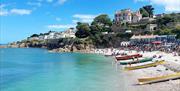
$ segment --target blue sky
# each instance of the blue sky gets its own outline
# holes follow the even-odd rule
[[[68,28],[69,27],[74,27],[77,21],[86,22],[90,22],[96,16],[100,14],[108,14],[113,20],[114,12],[117,10],[128,8],[132,9],[133,11],[138,10],[141,6],[152,4],[155,9],[155,14],[167,12],[165,13],[174,12],[179,12],[180,10],[180,0],[0,0],[0,43],[6,43],[24,39],[29,36],[35,33],[42,33],[50,31],[48,30],[62,31]]]

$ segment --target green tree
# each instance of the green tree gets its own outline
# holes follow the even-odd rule
[[[172,34],[170,29],[166,29],[162,30],[162,35],[168,35]]]
[[[144,35],[148,34],[146,35],[149,35],[153,33],[150,31],[145,31],[140,34]]]
[[[149,17],[149,13],[143,8],[140,8],[140,12],[142,15],[142,17]]]
[[[159,28],[161,29],[165,29],[167,24],[167,23],[174,22],[175,22],[175,18],[174,18],[170,15],[165,15],[164,17],[160,18],[157,19],[156,22],[157,23]]]
[[[94,18],[93,22],[91,23],[92,29],[98,30],[97,29],[100,31],[111,31],[112,22],[108,15],[104,14],[100,15]]]
[[[29,37],[39,37],[39,35],[38,34],[34,34]]]
[[[175,34],[176,34],[178,39],[180,39],[180,26],[178,26],[171,32]]]
[[[41,36],[45,34],[41,33],[39,35]]]
[[[100,33],[103,28],[104,27],[102,27],[98,25],[91,25],[90,27],[91,31],[91,35],[92,33],[93,35],[99,33]]]
[[[153,5],[145,5],[147,6],[143,6],[143,10],[144,8],[148,13],[149,17],[153,17],[154,9],[152,6]]]
[[[119,37],[123,40],[127,40],[126,41],[130,39],[133,35],[132,33],[119,33],[115,36],[118,37]]]
[[[89,36],[90,34],[90,29],[91,31],[90,27],[88,23],[84,23],[78,22],[76,27],[77,31],[76,34],[75,32],[76,37],[81,38],[85,38]]]
[[[154,31],[154,34],[161,35],[168,35],[173,34],[171,29],[165,28],[165,29]]]

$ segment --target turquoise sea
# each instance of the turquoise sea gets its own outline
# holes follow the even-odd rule
[[[93,54],[70,53],[50,53],[46,50],[44,49],[28,48],[8,48],[4,49],[0,49],[0,91],[124,91],[124,84],[125,82],[123,76],[119,68],[118,70],[115,65],[112,65],[112,58],[110,57],[105,57],[101,55]]]

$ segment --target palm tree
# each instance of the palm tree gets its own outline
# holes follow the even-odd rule
[[[149,5],[142,7],[149,13],[149,17],[153,17],[154,9],[152,6],[153,5]]]

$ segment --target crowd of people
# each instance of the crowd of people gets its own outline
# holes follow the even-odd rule
[[[166,43],[162,43],[164,42],[156,44],[150,43],[146,44],[140,43],[135,44],[137,45],[130,45],[125,48],[127,48],[131,50],[142,51],[160,51],[168,53],[174,53],[174,55],[179,55],[180,57],[180,43],[178,40],[177,42],[173,42],[169,43],[165,42]]]
[[[113,48],[102,49],[98,49],[94,52],[97,53],[101,53],[107,55],[116,55],[124,53],[125,52],[121,52],[121,50],[135,50],[140,52],[141,50],[142,52],[149,51],[147,52],[156,51],[161,51],[167,53],[172,53],[176,56],[180,56],[180,40],[175,40],[177,41],[167,41],[156,43],[149,42],[149,43],[141,41],[131,44],[127,45],[120,46],[119,48],[115,48],[111,47]]]

